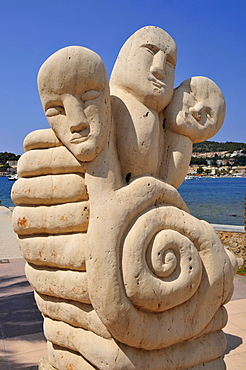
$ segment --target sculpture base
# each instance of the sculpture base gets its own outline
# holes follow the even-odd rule
[[[43,358],[39,360],[38,366],[38,370],[51,370],[55,369],[56,370],[52,365],[49,364],[51,363],[49,363],[47,358]]]
[[[88,363],[86,364],[81,356],[77,355],[75,355],[72,353],[66,350],[60,349],[61,352],[63,352],[63,366],[58,368],[62,370],[66,370],[69,368],[73,369],[86,370],[97,369]],[[202,363],[193,367],[191,367],[183,369],[184,370],[225,370],[226,366],[224,361],[222,357],[219,358],[214,360],[206,363]],[[45,357],[39,361],[39,363],[38,370],[57,370],[57,368],[53,367],[48,361]],[[57,348],[57,355],[59,351]],[[162,370],[166,370],[168,369],[164,369]]]
[[[44,358],[39,363],[38,370],[50,370],[55,369],[64,370],[71,369],[75,370],[110,369],[122,370],[123,369],[136,370],[140,369],[167,370],[222,370],[226,368],[223,358],[224,346],[223,341],[217,337],[215,332],[217,346],[215,344],[210,332],[208,336],[206,335],[196,339],[185,342],[179,345],[172,346],[163,351],[151,351],[147,354],[143,351],[139,350],[138,355],[129,352],[126,360],[123,354],[124,346],[119,345],[118,357],[114,361],[108,362],[108,358],[111,348],[110,342],[104,349],[104,357],[98,347],[93,348],[93,343],[88,343],[89,351],[91,355],[90,359],[85,359],[82,354],[70,348],[65,348],[51,342],[47,341],[48,359]],[[224,335],[222,331],[220,333],[219,335]],[[83,351],[87,350],[84,346]],[[217,348],[215,352],[212,349]],[[142,358],[147,356],[147,359]]]

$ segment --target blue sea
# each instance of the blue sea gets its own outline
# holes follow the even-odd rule
[[[185,180],[179,189],[180,193],[190,210],[191,214],[200,219],[202,219],[214,224],[236,225],[243,226],[244,224],[244,198],[246,194],[246,178],[198,178],[200,179]],[[8,207],[14,206],[10,197],[11,189],[14,182],[9,180],[5,177],[0,177],[0,193],[1,205]]]
[[[1,206],[9,207],[13,207],[14,205],[12,201],[10,196],[12,187],[14,183],[14,181],[10,181],[7,177],[0,177],[0,194]]]
[[[244,199],[246,195],[246,178],[201,178],[197,179],[195,178],[191,180],[185,180],[178,190],[185,201],[192,215],[200,219],[206,220],[208,222],[214,224],[234,225],[243,226],[244,224]]]

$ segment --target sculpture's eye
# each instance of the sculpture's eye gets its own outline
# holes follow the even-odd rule
[[[94,90],[90,90],[86,91],[82,94],[81,99],[83,102],[87,102],[88,101],[93,100],[100,96],[101,92],[102,91]]]
[[[147,51],[153,55],[155,55],[159,50],[160,49],[156,46],[152,44],[145,44],[141,46],[147,50]]]
[[[171,67],[175,68],[176,64],[176,62],[172,55],[168,54],[166,56],[166,64]]]
[[[213,118],[214,116],[214,112],[210,107],[206,107],[205,110],[205,112],[208,118]]]
[[[62,106],[56,105],[58,106],[52,106],[47,109],[45,113],[46,117],[50,117],[55,116],[61,114],[65,114],[65,110],[63,106]]]

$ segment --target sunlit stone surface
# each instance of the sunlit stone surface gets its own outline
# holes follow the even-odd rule
[[[228,320],[224,304],[231,298],[236,262],[234,256],[225,250],[210,225],[193,217],[177,190],[186,174],[192,151],[192,144],[212,137],[222,125],[225,112],[225,102],[219,87],[206,77],[191,77],[174,90],[174,72],[176,64],[176,44],[169,34],[160,28],[149,26],[136,31],[124,44],[116,61],[109,84],[105,68],[101,58],[91,50],[78,46],[72,46],[60,50],[47,59],[39,71],[38,80],[39,91],[44,111],[51,128],[30,133],[24,141],[25,153],[18,162],[19,180],[13,185],[12,198],[16,205],[13,215],[13,227],[18,236],[20,248],[26,261],[26,274],[35,291],[36,302],[44,317],[44,332],[47,339],[48,358],[40,361],[39,369],[154,369],[225,369],[222,357],[227,342],[222,330]]]

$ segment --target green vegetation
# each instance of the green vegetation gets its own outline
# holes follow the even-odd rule
[[[190,163],[190,165],[207,165],[207,163],[206,158],[202,158],[192,157]]]
[[[8,164],[3,164],[5,165],[0,165],[0,171],[3,172],[8,171],[6,170],[10,167],[9,166]]]
[[[198,167],[197,170],[197,174],[199,175],[203,173],[203,168],[202,167]]]
[[[240,267],[239,269],[238,267],[237,273],[241,275],[246,275],[246,268]]]
[[[214,152],[227,151],[231,153],[235,151],[242,150],[246,153],[246,143],[231,142],[227,142],[223,143],[212,141],[203,141],[205,142],[197,143],[193,144],[193,152],[205,153],[208,152]]]
[[[18,160],[20,157],[20,155],[17,155],[13,153],[4,152],[0,152],[0,163],[1,165],[5,165],[7,161],[8,161],[12,160],[10,161]]]
[[[224,165],[229,166],[246,166],[246,143],[242,143],[232,142],[221,143],[213,141],[203,141],[205,142],[197,143],[193,144],[193,153],[197,153],[198,157],[192,157],[189,165],[195,165],[200,166],[207,165],[207,160],[211,161],[210,165],[214,167],[220,167],[222,164],[216,161],[220,160],[227,161],[227,163],[223,163]],[[206,155],[206,153],[214,153],[213,157],[208,157],[202,158],[198,155],[201,154]],[[228,156],[220,155],[216,154],[216,152],[225,152],[229,154]],[[237,154],[236,156],[234,152],[239,152]],[[229,157],[233,153],[234,153],[232,157]]]
[[[234,165],[237,166],[246,166],[246,156],[236,156],[235,159]]]

